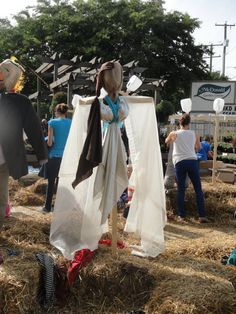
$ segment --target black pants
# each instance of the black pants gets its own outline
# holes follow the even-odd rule
[[[54,186],[55,182],[58,177],[60,166],[62,158],[60,157],[54,157],[49,159],[47,164],[46,165],[45,173],[48,180],[48,184],[46,193],[46,197],[45,208],[49,211],[51,210],[52,200],[54,190]]]

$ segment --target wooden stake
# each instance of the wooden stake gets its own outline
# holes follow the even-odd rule
[[[111,216],[112,233],[112,247],[111,245],[112,250],[112,254],[115,255],[116,255],[117,251],[117,205],[115,205],[114,207],[113,205]]]

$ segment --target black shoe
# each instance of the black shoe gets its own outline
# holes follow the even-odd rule
[[[52,211],[50,210],[45,207],[43,207],[42,210],[43,212],[48,213]]]

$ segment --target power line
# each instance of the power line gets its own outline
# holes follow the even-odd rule
[[[224,44],[210,44],[205,46],[209,47],[208,46],[210,47],[210,53],[209,51],[210,56],[208,57],[204,57],[206,58],[210,58],[210,73],[212,73],[212,64],[213,58],[217,58],[221,56],[220,55],[216,56],[214,56],[213,47],[216,46],[221,46]]]
[[[225,76],[225,62],[226,52],[226,48],[228,45],[229,40],[227,38],[227,28],[230,27],[230,28],[235,26],[235,24],[227,24],[227,22],[223,23],[225,24],[215,24],[215,26],[223,26],[224,28],[224,37],[223,50],[223,54],[222,71],[222,76]]]

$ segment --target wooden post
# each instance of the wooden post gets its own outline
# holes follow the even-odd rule
[[[217,113],[215,116],[215,122],[214,139],[214,144],[213,161],[212,178],[212,184],[215,184],[216,182],[216,163],[217,153],[218,139],[219,123],[219,116]]]
[[[112,209],[111,218],[112,235],[112,247],[111,245],[112,250],[112,254],[115,255],[116,255],[117,251],[117,205],[114,205]]]
[[[37,99],[37,114],[40,119],[41,117],[40,107],[41,97],[41,81],[37,76],[37,90],[38,94]]]
[[[68,82],[67,89],[67,104],[70,109],[74,108],[72,106],[72,96],[73,86],[71,82]]]

